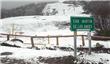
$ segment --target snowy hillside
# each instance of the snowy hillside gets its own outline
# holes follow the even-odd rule
[[[15,32],[13,33],[14,35],[16,31],[17,32],[23,32],[24,35],[33,35],[42,36],[46,36],[51,35],[49,36],[53,35],[51,36],[56,35],[73,35],[73,32],[70,31],[70,27],[71,26],[67,25],[68,26],[64,25],[70,22],[70,17],[68,16],[23,16],[25,17],[21,16],[23,17],[18,17],[2,19],[2,25],[1,29],[2,29],[1,33],[12,33],[12,31]],[[36,42],[45,44],[46,42],[47,44],[47,39],[39,39],[42,41],[39,41],[38,38]],[[55,41],[53,42],[52,40],[54,40],[56,39],[51,39],[50,41],[51,43],[52,41],[53,43],[51,44],[55,44],[55,42]],[[27,43],[31,41],[29,39],[24,41],[27,42]],[[73,40],[71,37],[71,40],[70,39],[66,39],[68,40],[67,42],[72,40]],[[85,34],[85,32],[80,33],[83,34]],[[15,29],[13,30],[11,29]],[[62,42],[63,44],[63,41]]]
[[[2,32],[0,33],[12,33],[12,29],[15,29],[13,30],[14,34],[16,32],[23,32],[24,35],[33,35],[42,36],[46,36],[50,35],[51,36],[56,35],[54,36],[61,35],[73,35],[73,33],[74,32],[70,31],[70,26],[65,24],[68,24],[70,21],[70,17],[68,16],[21,16],[23,17],[18,17],[2,19],[2,28],[1,26]],[[73,42],[74,42],[72,37],[64,38],[63,37],[59,39],[59,46],[73,47]],[[93,48],[96,44],[96,43],[100,43],[104,45],[107,49],[108,48],[110,47],[109,41],[91,41],[93,42],[92,45]],[[35,39],[35,43],[38,44],[46,44],[48,47],[48,39],[46,38],[43,38],[39,39]],[[52,45],[56,45],[56,40],[55,38],[51,38],[50,40],[50,44]],[[80,37],[79,36],[77,40],[78,40],[77,46],[80,47],[78,46],[82,45],[82,38]],[[87,35],[87,31],[78,31],[78,34],[82,35],[86,34],[84,35]],[[85,41],[86,45],[83,47],[88,47],[88,41],[87,37],[85,37]],[[27,39],[22,40],[27,43],[31,42],[30,41],[30,39],[27,40]],[[22,39],[24,38],[19,38]]]
[[[53,4],[48,4],[43,11],[44,13],[46,12],[48,7],[50,6],[50,9],[48,10],[53,10],[51,9],[56,8],[59,13],[57,15],[47,16],[27,16],[13,17],[9,18],[1,19],[2,22],[1,25],[2,23],[1,28],[1,33],[6,33],[15,34],[16,32],[20,32],[24,33],[21,35],[35,35],[40,36],[38,35],[42,36],[40,35],[44,36],[48,36],[49,34],[49,36],[53,35],[51,36],[56,35],[73,35],[73,32],[70,31],[70,25],[69,27],[70,19],[70,15],[66,15],[68,14],[72,14],[73,10],[74,9],[74,14],[71,16],[85,16],[87,17],[91,15],[88,15],[82,14],[83,11],[81,6],[75,7],[73,8],[72,5],[60,3],[51,3]],[[64,41],[61,37],[60,44],[62,46],[69,46],[73,47],[73,45],[71,45],[71,41],[72,42],[73,42],[73,38],[69,37],[71,38],[66,39],[66,41]],[[37,43],[35,42],[39,43],[47,44],[47,39],[36,39],[38,41],[34,42]],[[54,45],[52,44],[56,45],[56,41],[57,40],[53,38],[53,39],[50,39],[51,44]],[[77,33],[82,35],[87,34],[87,32],[79,32]],[[28,40],[24,39],[26,40],[23,41],[27,43],[30,42],[28,38]],[[61,10],[65,10],[65,12],[63,11]],[[66,13],[63,15],[61,14]],[[68,10],[71,9],[70,11]],[[65,43],[67,44],[62,44]],[[20,39],[22,39],[21,37]],[[52,40],[56,40],[54,41]],[[69,41],[70,43],[68,43]]]
[[[83,11],[84,13],[82,6],[78,5],[79,6],[76,6],[72,4],[67,4],[59,2],[57,3],[47,4],[44,9],[43,12],[44,15],[50,15],[48,16],[53,15],[60,16],[64,15],[69,16],[82,16],[87,14],[82,14]]]
[[[79,6],[76,6],[72,4],[69,4],[61,3],[66,0],[61,0],[60,2],[54,3],[48,3],[45,7],[43,11],[42,11],[44,15],[48,15],[46,16],[27,16],[15,17],[7,18],[0,20],[2,21],[1,24],[2,24],[1,27],[2,29],[0,31],[3,32],[9,33],[22,32],[25,34],[34,35],[38,35],[39,33],[46,32],[47,35],[55,34],[56,35],[63,35],[64,33],[61,33],[65,31],[65,35],[66,34],[73,34],[70,30],[69,26],[70,20],[70,16],[87,16],[87,17],[91,15],[82,14],[84,11],[82,7],[83,6],[77,5]],[[58,33],[55,33],[56,32]],[[44,33],[43,34],[44,36]]]
[[[73,34],[70,30],[70,26],[65,24],[69,24],[70,22],[70,16],[22,16],[20,17],[8,18],[0,20],[2,21],[1,25],[2,23],[2,27],[1,28],[3,32],[10,33],[12,32],[12,29],[14,29],[14,32],[24,32],[24,34],[31,35],[41,35],[39,33],[40,31],[40,33],[45,32],[43,35],[47,34],[45,35],[52,35],[50,34],[55,35],[53,34],[58,35],[69,34]],[[61,33],[64,32],[66,33]]]

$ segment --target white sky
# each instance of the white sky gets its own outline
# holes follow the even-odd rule
[[[20,6],[25,5],[32,3],[45,2],[50,2],[59,1],[57,0],[1,0],[2,8],[8,9],[15,8]]]
[[[38,2],[45,1],[59,1],[57,0],[1,0],[4,1],[32,1],[30,2],[34,1]]]
[[[59,2],[57,1],[61,2],[66,1],[64,0],[0,0],[0,3],[1,7],[0,8],[3,7],[1,8],[9,9],[14,8],[25,5],[32,3],[45,2],[55,2],[55,1]],[[82,0],[70,0],[73,1],[84,1]],[[97,1],[108,1],[106,0],[94,0]],[[89,0],[84,0],[87,1],[91,1]],[[69,0],[66,0],[67,1]],[[2,5],[1,6],[1,4],[2,4]]]

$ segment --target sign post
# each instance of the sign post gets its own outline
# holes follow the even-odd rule
[[[91,31],[89,31],[88,34],[89,46],[89,54],[91,54]]]
[[[73,17],[73,16],[69,19],[71,20],[70,25],[70,30],[73,31],[74,31],[74,56],[77,57],[77,44],[76,46],[77,40],[77,30],[84,31],[89,31],[88,35],[89,37],[89,54],[91,54],[91,31],[95,30],[94,29],[94,26],[93,17]]]
[[[74,31],[74,57],[77,57],[77,43],[76,45],[77,41],[77,31],[78,30]]]

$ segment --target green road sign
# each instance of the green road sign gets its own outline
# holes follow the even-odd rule
[[[93,31],[94,29],[94,24],[93,17],[71,17],[70,20],[71,18],[70,26],[70,30],[73,31],[79,30],[83,31],[84,30],[88,30]]]

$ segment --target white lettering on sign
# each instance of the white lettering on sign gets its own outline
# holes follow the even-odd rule
[[[82,20],[82,23],[92,23],[92,20]]]
[[[79,23],[79,20],[78,19],[74,19],[73,22],[74,23]]]
[[[92,28],[92,25],[73,25],[74,28],[83,29],[81,28],[88,29]]]
[[[88,28],[88,29],[93,27],[91,26],[93,25],[84,25],[84,28]]]

